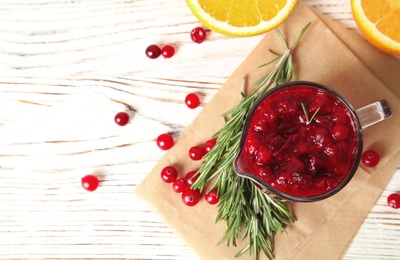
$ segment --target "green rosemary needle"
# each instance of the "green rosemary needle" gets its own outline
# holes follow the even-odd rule
[[[279,29],[275,29],[284,47],[284,52],[280,54],[274,53],[278,57],[264,66],[277,61],[275,67],[265,76],[256,82],[256,88],[254,92],[247,96],[242,92],[239,104],[222,115],[226,121],[224,126],[216,133],[217,141],[214,147],[207,153],[197,174],[198,178],[191,188],[202,191],[206,186],[210,190],[216,188],[220,197],[216,222],[223,220],[227,223],[227,229],[218,244],[226,241],[227,245],[237,245],[236,241],[248,239],[248,244],[235,255],[239,256],[248,251],[256,258],[260,250],[270,259],[274,259],[274,236],[278,231],[284,232],[286,226],[296,221],[282,199],[267,195],[254,185],[250,180],[237,176],[233,169],[233,161],[238,150],[245,119],[252,106],[261,94],[275,86],[295,79],[295,71],[292,59],[292,53],[303,36],[310,24],[306,24],[294,45],[289,48]],[[247,84],[246,76],[243,81],[243,87]]]
[[[319,112],[320,108],[320,107],[317,109],[316,110],[312,116],[310,117],[312,118],[309,118],[307,110],[303,102],[301,102],[301,106],[305,116],[306,120],[306,125],[309,125],[317,114]]]

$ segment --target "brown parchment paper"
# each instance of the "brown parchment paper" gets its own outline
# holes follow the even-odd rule
[[[388,99],[395,114],[389,119],[364,131],[364,147],[376,149],[382,157],[379,165],[373,169],[360,167],[352,180],[342,191],[330,198],[316,203],[291,203],[290,207],[298,220],[287,228],[287,233],[280,233],[276,236],[275,245],[276,259],[338,259],[343,255],[347,247],[389,180],[400,163],[400,139],[396,137],[400,130],[399,101],[399,88],[395,84],[400,81],[399,69],[400,62],[390,56],[381,53],[370,46],[359,36],[316,12],[300,1],[290,16],[279,28],[291,45],[297,38],[302,28],[310,21],[311,26],[293,55],[299,80],[315,81],[326,85],[338,91],[357,108],[382,99]],[[173,192],[170,186],[160,181],[160,170],[167,165],[174,165],[182,177],[189,171],[198,169],[201,162],[192,162],[187,155],[188,149],[194,145],[202,144],[223,126],[224,122],[221,114],[238,103],[242,79],[246,74],[250,83],[254,82],[271,70],[273,65],[261,68],[257,68],[273,58],[267,49],[282,52],[283,48],[276,33],[270,31],[231,76],[198,116],[178,138],[173,148],[166,153],[136,190],[137,194],[145,199],[163,218],[168,225],[177,231],[202,259],[231,259],[245,244],[238,244],[237,248],[223,244],[215,246],[225,231],[227,225],[223,222],[215,223],[217,208],[209,205],[203,200],[197,205],[191,208],[184,206],[179,195]],[[248,259],[252,256],[245,254],[240,259]]]

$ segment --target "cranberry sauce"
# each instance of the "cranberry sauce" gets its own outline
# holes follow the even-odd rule
[[[241,155],[246,160],[245,167],[249,172],[281,192],[298,197],[309,197],[318,196],[331,191],[347,180],[348,175],[354,173],[354,168],[357,163],[360,138],[353,114],[346,104],[334,94],[327,90],[307,85],[295,85],[277,90],[261,101],[253,112]]]

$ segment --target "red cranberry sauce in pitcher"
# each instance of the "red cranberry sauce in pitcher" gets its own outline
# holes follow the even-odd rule
[[[244,145],[244,154],[247,158],[247,165],[253,169],[253,174],[264,181],[282,192],[295,196],[306,197],[321,195],[337,187],[351,172],[356,161],[358,145],[358,136],[351,111],[342,100],[329,91],[316,87],[304,85],[297,85],[275,91],[258,105],[252,116]]]

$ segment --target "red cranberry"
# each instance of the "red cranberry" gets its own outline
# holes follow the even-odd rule
[[[257,123],[255,123],[254,128],[255,131],[261,133],[259,134],[266,133],[268,129],[268,125],[265,120],[266,119],[261,119],[260,121],[259,119]]]
[[[125,112],[120,112],[116,114],[114,118],[115,123],[119,125],[120,126],[124,126],[128,124],[130,118],[129,114],[128,114]]]
[[[328,177],[324,176],[320,177],[319,177],[316,182],[316,186],[321,189],[328,191],[333,189],[334,188],[338,186],[338,181],[333,178]]]
[[[163,181],[167,183],[171,183],[175,181],[177,179],[178,173],[176,169],[172,166],[167,166],[163,168],[161,172],[161,177]]]
[[[185,181],[189,188],[190,187],[196,182],[197,178],[198,180],[199,175],[193,176],[198,172],[196,171],[192,171],[188,172],[185,176]]]
[[[204,155],[205,155],[205,151],[202,147],[196,146],[189,148],[189,157],[193,160],[201,160]]]
[[[200,27],[197,27],[193,29],[190,34],[192,40],[196,43],[201,43],[205,40],[206,36],[206,30],[204,28]]]
[[[272,152],[267,149],[266,147],[262,146],[261,146],[257,152],[256,155],[255,160],[257,164],[261,165],[265,164],[271,160],[272,158]]]
[[[174,140],[172,136],[168,134],[161,134],[157,139],[156,141],[159,148],[163,150],[168,150],[173,146],[174,142]]]
[[[327,97],[323,95],[318,95],[313,101],[308,109],[309,113],[310,116],[316,112],[318,109],[318,113],[321,114],[332,114],[333,110],[330,104],[331,104],[331,102],[328,97]]]
[[[311,128],[314,132],[312,137],[313,139],[314,145],[315,143],[317,147],[324,148],[328,146],[328,145],[332,143],[331,139],[331,135],[327,129],[323,127],[314,127],[316,128]]]
[[[394,193],[390,195],[389,195],[387,199],[387,202],[389,206],[396,209],[400,208],[400,193]]]
[[[219,197],[216,189],[215,189],[213,190],[212,190],[206,194],[205,193],[205,198],[208,203],[212,205],[217,204],[219,201]]]
[[[307,161],[307,169],[310,173],[314,175],[317,174],[320,169],[324,166],[324,162],[319,158],[314,156],[310,156],[312,157]]]
[[[177,179],[173,182],[172,187],[172,189],[177,193],[182,193],[185,189],[186,191],[187,186],[187,182],[186,184],[185,180],[181,179]]]
[[[333,143],[329,144],[328,145],[324,150],[324,153],[328,155],[328,156],[333,158],[337,156],[339,152],[339,150],[338,146]]]
[[[380,160],[380,157],[378,153],[374,150],[367,150],[362,154],[362,158],[361,159],[363,164],[368,167],[376,167]]]
[[[199,191],[200,190],[193,190],[189,188],[182,192],[182,200],[184,204],[191,207],[194,206],[200,201],[201,195]]]
[[[93,175],[85,175],[81,180],[82,187],[86,190],[92,192],[90,191],[94,191],[98,188],[99,182],[99,181],[97,177]]]
[[[207,154],[215,145],[217,141],[217,139],[211,139],[207,141],[204,144],[204,149]]]
[[[336,111],[332,113],[332,121],[336,123],[339,123],[344,124],[348,123],[348,116],[345,111],[339,110],[340,111]]]
[[[164,58],[172,58],[170,57],[174,56],[175,52],[175,48],[173,46],[169,45],[165,45],[161,50],[161,54],[162,54]]]
[[[277,108],[279,113],[282,114],[287,115],[292,114],[296,112],[296,108],[287,101],[281,101],[281,102],[277,104]]]
[[[344,141],[347,137],[349,133],[349,129],[348,126],[341,124],[337,125],[334,125],[332,128],[332,137],[336,140],[340,141]]]
[[[191,93],[186,96],[185,101],[186,105],[191,109],[197,108],[200,104],[200,99],[197,94],[193,93]]]
[[[147,57],[148,57],[152,59],[154,59],[158,58],[161,54],[161,50],[159,46],[155,45],[151,45],[147,47],[145,52]]]

